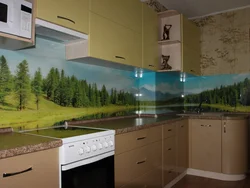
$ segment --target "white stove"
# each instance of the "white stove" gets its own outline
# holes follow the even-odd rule
[[[82,187],[101,188],[114,188],[114,157],[115,141],[114,139],[115,131],[111,130],[95,128],[76,126],[68,126],[67,124],[64,126],[60,126],[26,131],[22,131],[28,134],[38,135],[46,137],[61,139],[63,144],[59,149],[59,161],[60,170],[60,188],[78,188]],[[93,175],[96,180],[93,181]],[[84,178],[89,177],[88,180]]]

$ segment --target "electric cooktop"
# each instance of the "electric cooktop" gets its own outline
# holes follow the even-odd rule
[[[50,137],[64,139],[62,138],[67,138],[72,137],[85,135],[89,134],[102,132],[106,130],[101,129],[97,129],[85,127],[71,126],[57,126],[59,127],[44,128],[35,130],[31,130],[23,131],[25,133],[33,134],[37,135]]]

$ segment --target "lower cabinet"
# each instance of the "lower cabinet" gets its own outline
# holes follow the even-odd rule
[[[247,172],[248,168],[248,122],[247,118],[242,120],[223,120],[222,123],[223,128],[222,133],[222,173],[227,174],[243,174]]]
[[[0,174],[2,175],[0,178],[0,187],[3,188],[59,188],[59,166],[58,147],[57,149],[53,149],[32,153],[18,156],[4,159],[0,160]],[[4,177],[3,174],[7,174],[12,176]],[[15,175],[11,175],[13,173],[18,173]],[[19,174],[18,172],[23,172]]]
[[[195,120],[191,120],[191,149],[190,147],[191,153],[191,168],[201,170],[221,173],[221,153],[222,149],[221,142],[221,120],[215,120],[197,119],[193,119]]]

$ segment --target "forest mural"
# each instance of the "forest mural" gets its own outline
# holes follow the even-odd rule
[[[242,112],[250,112],[250,74],[224,74],[226,75],[204,76],[196,77],[192,77],[188,78],[184,86],[185,98],[184,96],[185,108],[186,111],[195,111],[202,100],[203,107],[203,111],[219,111]]]
[[[64,45],[43,39],[37,38],[37,48],[18,51],[16,52],[4,50],[0,50],[0,116],[1,118],[0,127],[10,126],[16,128],[28,128],[48,126],[60,123],[66,120],[76,119],[80,119],[90,115],[99,114],[110,114],[125,115],[128,113],[135,113],[137,102],[135,94],[138,92],[137,81],[133,72],[130,72],[108,68],[88,65],[74,62],[68,62],[65,60]]]

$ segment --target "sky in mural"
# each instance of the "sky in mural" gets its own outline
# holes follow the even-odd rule
[[[104,83],[109,91],[111,88],[115,88],[118,90],[123,90],[128,91],[135,90],[137,86],[137,81],[134,76],[133,72],[126,71],[98,66],[91,66],[87,64],[74,62],[65,60],[65,49],[64,45],[56,42],[46,40],[41,38],[36,38],[36,48],[32,48],[24,50],[16,51],[0,50],[0,56],[3,55],[6,57],[9,66],[12,73],[14,73],[18,64],[23,60],[27,60],[29,67],[29,72],[32,77],[34,73],[40,66],[43,76],[47,75],[52,67],[58,68],[60,70],[64,69],[66,75],[70,76],[75,75],[79,79],[86,79],[90,83],[97,83],[99,90]]]
[[[201,91],[211,90],[217,87],[218,88],[221,86],[227,86],[232,85],[239,82],[244,81],[245,78],[249,78],[250,80],[250,74],[248,73],[244,74],[228,74],[222,75],[202,76],[198,76],[198,77],[190,75],[187,75],[187,77],[186,81],[184,85],[184,91],[186,95],[189,94],[197,94],[203,92]]]

